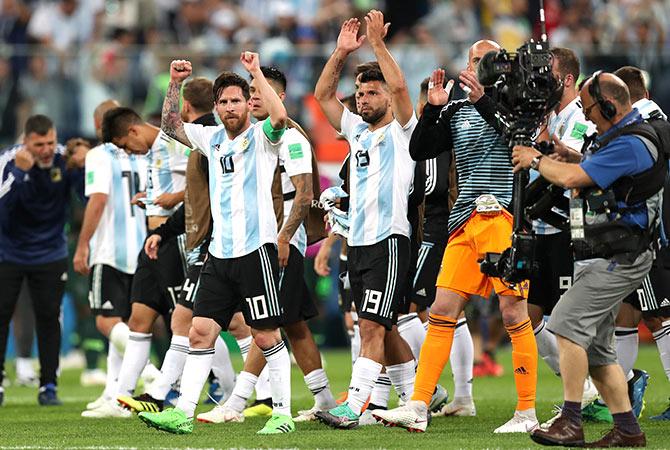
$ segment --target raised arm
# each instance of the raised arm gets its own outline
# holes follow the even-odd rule
[[[316,84],[314,93],[316,98],[330,123],[338,132],[341,131],[341,120],[344,108],[342,104],[336,96],[340,75],[348,55],[358,49],[362,44],[365,39],[365,35],[357,37],[360,26],[359,20],[354,18],[345,21],[341,28],[338,38],[336,48],[326,64]]]
[[[257,88],[260,96],[269,114],[270,122],[274,130],[282,130],[286,127],[288,120],[287,112],[283,103],[274,89],[269,84],[262,72],[260,68],[259,54],[247,51],[242,53],[240,59],[245,68],[257,82]]]
[[[180,109],[180,98],[181,86],[184,80],[190,76],[192,72],[192,67],[190,62],[185,60],[173,60],[170,66],[170,80],[167,91],[162,110],[161,121],[161,128],[167,135],[192,148],[193,147],[184,130],[184,125],[181,118]]]
[[[394,115],[397,121],[404,127],[412,117],[414,113],[413,105],[408,91],[405,79],[400,68],[387,48],[384,41],[390,23],[384,24],[384,18],[382,13],[376,10],[372,10],[366,15],[365,20],[367,28],[367,39],[373,50],[381,69],[383,75],[392,97],[392,107]]]

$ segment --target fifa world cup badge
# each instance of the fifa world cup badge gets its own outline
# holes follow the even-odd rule
[[[50,173],[51,181],[55,183],[60,182],[62,179],[62,173],[60,168],[58,167],[52,167],[50,171]]]

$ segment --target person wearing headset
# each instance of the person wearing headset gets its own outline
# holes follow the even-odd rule
[[[585,377],[590,374],[614,419],[614,429],[587,447],[637,447],[646,445],[646,439],[632,410],[622,369],[617,363],[613,340],[616,314],[623,299],[637,288],[649,271],[652,263],[651,237],[660,216],[660,197],[667,167],[658,135],[632,106],[628,86],[613,74],[596,72],[580,91],[585,117],[596,125],[597,135],[582,158],[565,151],[560,160],[542,156],[537,150],[523,146],[514,147],[512,157],[515,171],[534,168],[552,184],[574,189],[571,210],[572,241],[575,253],[574,281],[572,287],[561,297],[552,314],[547,328],[557,336],[564,397],[561,415],[548,429],[536,429],[530,436],[535,442],[545,445],[585,445],[580,405]]]

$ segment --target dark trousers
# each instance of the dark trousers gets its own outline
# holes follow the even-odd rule
[[[35,317],[40,366],[40,386],[50,383],[56,383],[57,372],[59,363],[59,353],[61,338],[60,316],[62,299],[66,281],[67,261],[63,259],[55,262],[39,265],[22,265],[10,263],[0,263],[0,384],[2,382],[9,326],[19,295],[23,281],[26,279],[32,301]]]

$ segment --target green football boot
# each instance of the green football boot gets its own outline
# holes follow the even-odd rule
[[[294,432],[295,430],[295,425],[293,420],[291,416],[282,415],[278,414],[273,414],[271,418],[268,420],[263,428],[256,433],[259,434],[265,435],[270,434],[280,434]]]
[[[171,408],[158,413],[140,412],[138,416],[147,426],[155,428],[159,430],[175,434],[190,434],[193,430],[193,419],[187,417],[184,411],[176,408]]]

